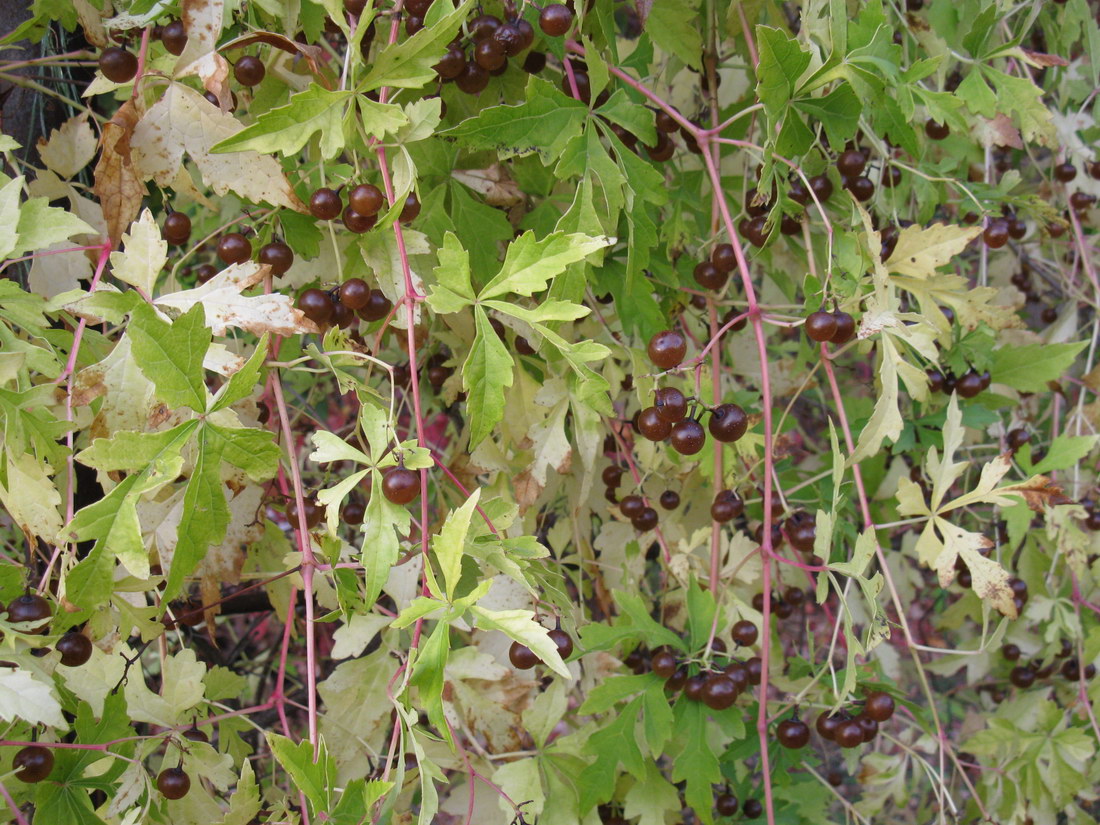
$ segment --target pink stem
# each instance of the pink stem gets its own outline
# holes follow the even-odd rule
[[[13,814],[15,822],[19,825],[28,825],[27,821],[20,809],[16,806],[12,797],[4,784],[0,781],[0,793],[7,803]]]

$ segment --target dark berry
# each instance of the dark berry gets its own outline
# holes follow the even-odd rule
[[[519,669],[525,670],[530,669],[538,663],[539,659],[531,649],[517,641],[513,641],[509,649],[509,659],[513,666]]]
[[[433,68],[442,79],[449,80],[456,78],[462,73],[466,65],[466,56],[462,49],[455,47],[451,47]]]
[[[264,64],[258,57],[246,55],[239,58],[234,68],[234,77],[242,86],[251,87],[259,85],[263,80],[266,74],[266,69]]]
[[[672,387],[660,388],[655,392],[654,407],[661,418],[670,423],[674,423],[683,419],[687,412],[687,400],[681,391]]]
[[[25,593],[12,601],[8,607],[8,621],[12,623],[30,622],[50,618],[52,614],[52,609],[48,601],[42,597],[35,594]]]
[[[778,725],[776,733],[779,744],[788,749],[800,749],[808,744],[810,736],[810,727],[804,722],[797,719],[787,719]]]
[[[757,819],[763,814],[763,805],[758,799],[750,798],[745,800],[742,806],[742,812],[746,819]]]
[[[680,421],[673,425],[670,437],[670,442],[673,448],[682,455],[694,455],[701,451],[705,443],[705,433],[699,422],[693,419],[688,418]]]
[[[895,710],[895,702],[892,696],[884,692],[877,691],[869,694],[866,698],[864,708],[864,713],[872,719],[878,722],[883,722],[889,719],[893,714]]]
[[[728,279],[728,273],[721,270],[713,263],[708,260],[696,265],[693,272],[693,277],[698,284],[705,289],[718,290],[722,288]]]
[[[854,318],[849,313],[837,310],[832,313],[834,319],[836,323],[836,330],[829,340],[833,345],[841,345],[848,342],[854,336],[856,327]]]
[[[324,186],[316,190],[310,198],[309,208],[312,215],[316,218],[322,220],[332,220],[338,217],[344,208],[339,195],[333,190]]]
[[[663,679],[670,679],[676,671],[678,666],[676,658],[670,651],[662,650],[653,654],[650,661],[650,668],[656,675]]]
[[[179,212],[172,212],[166,218],[163,231],[163,238],[171,244],[180,245],[186,243],[190,236],[192,229],[191,219],[186,214]]]
[[[860,175],[863,171],[866,165],[867,159],[863,152],[855,149],[845,151],[838,157],[836,165],[841,175],[849,178],[853,178]]]
[[[659,517],[655,509],[651,507],[644,507],[642,511],[635,517],[631,521],[632,525],[639,531],[644,532],[654,529],[657,525],[659,521]]]
[[[723,671],[707,675],[703,686],[701,698],[704,704],[714,710],[723,710],[732,706],[738,696],[739,690],[732,680]]]
[[[633,519],[640,515],[646,507],[644,500],[641,496],[632,494],[624,497],[619,504],[619,509],[623,516],[629,519]]]
[[[926,121],[924,129],[927,136],[931,139],[936,141],[940,141],[946,138],[950,133],[950,127],[945,123],[940,123],[932,119]]]
[[[860,714],[855,720],[859,725],[863,732],[863,741],[867,743],[871,742],[877,735],[879,731],[879,722],[865,714]]]
[[[305,523],[308,529],[315,527],[319,524],[324,512],[323,508],[312,498],[303,498],[303,511]],[[297,528],[299,522],[296,497],[288,502],[286,510],[287,518],[293,528]]]
[[[217,248],[217,254],[220,260],[229,265],[241,263],[250,259],[252,254],[251,242],[240,233],[234,232],[225,235],[220,239]]]
[[[54,757],[51,749],[35,745],[22,747],[14,756],[12,765],[17,778],[26,783],[35,783],[45,780],[50,774],[54,765]]]
[[[679,494],[672,490],[666,490],[661,495],[659,501],[662,508],[666,510],[674,510],[680,505],[680,498]]]
[[[864,743],[864,730],[860,723],[854,719],[850,719],[838,724],[835,730],[833,738],[835,742],[843,748],[849,749],[857,747]]]
[[[158,776],[156,782],[159,793],[167,799],[176,800],[186,796],[189,791],[191,784],[188,774],[180,767],[164,769]]]
[[[573,13],[566,5],[558,3],[551,3],[543,7],[539,17],[539,26],[546,35],[556,37],[564,35],[572,25]]]
[[[712,436],[720,442],[728,443],[737,441],[746,433],[748,425],[748,419],[743,409],[737,405],[732,403],[720,405],[712,410],[708,428]]]
[[[384,207],[384,197],[382,191],[372,184],[360,184],[349,191],[348,202],[353,209],[361,215],[369,217],[377,214]]]
[[[186,45],[188,38],[184,24],[179,20],[175,20],[165,25],[161,32],[161,42],[169,53],[178,57],[182,53]]]
[[[983,232],[983,239],[986,245],[992,249],[997,249],[1003,247],[1009,239],[1009,235],[1007,222],[1002,219],[994,219],[988,223]]]
[[[400,223],[408,223],[415,219],[419,214],[421,209],[421,205],[414,191],[410,193],[406,198],[399,217]]]
[[[61,655],[61,664],[70,667],[78,667],[86,663],[92,655],[92,643],[85,634],[75,631],[70,631],[62,636],[56,644],[55,648]]]
[[[99,69],[106,78],[116,83],[126,83],[134,79],[137,73],[138,61],[136,56],[130,52],[119,47],[113,46],[105,49],[101,54],[98,61]]]
[[[259,263],[269,265],[274,277],[282,276],[290,269],[294,261],[294,253],[288,245],[280,241],[274,241],[261,247],[258,257]]]
[[[327,324],[332,319],[334,312],[334,306],[329,294],[315,287],[304,291],[298,298],[297,307],[307,318],[319,325]]]
[[[389,314],[393,306],[391,301],[378,289],[372,289],[367,302],[358,312],[360,318],[369,322],[380,320]]]
[[[647,351],[650,359],[656,366],[663,370],[669,370],[679,365],[683,360],[686,354],[686,342],[683,335],[673,330],[665,330],[654,335],[649,342]]]
[[[837,332],[837,321],[833,314],[824,310],[819,310],[809,315],[805,322],[805,330],[808,337],[815,342],[828,342]]]
[[[420,477],[418,472],[400,466],[391,468],[384,473],[382,491],[387,500],[398,505],[408,504],[419,496],[421,491]]]
[[[349,205],[343,210],[342,221],[345,227],[351,232],[357,234],[363,234],[373,228],[377,222],[377,215],[366,216],[359,213]]]
[[[735,643],[741,646],[746,647],[752,646],[757,641],[758,635],[758,629],[752,621],[746,620],[739,620],[732,628],[731,635]]]
[[[672,431],[673,426],[669,421],[662,417],[656,407],[652,406],[641,410],[637,420],[637,429],[644,437],[652,441],[662,441],[668,437]]]
[[[739,802],[737,798],[731,794],[727,793],[721,793],[715,799],[715,809],[718,814],[722,816],[731,817],[737,814],[739,809]]]
[[[364,307],[370,299],[371,288],[361,278],[351,278],[341,285],[339,291],[339,301],[352,310],[358,310]]]
[[[1013,685],[1019,688],[1024,689],[1031,687],[1034,683],[1036,679],[1035,671],[1026,666],[1018,666],[1013,668],[1010,674],[1010,680]]]

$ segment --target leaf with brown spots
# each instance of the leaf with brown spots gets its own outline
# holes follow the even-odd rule
[[[219,196],[231,191],[255,203],[265,202],[305,213],[307,208],[297,197],[278,162],[272,157],[248,151],[211,155],[211,147],[244,128],[233,116],[213,105],[196,91],[180,84],[172,84],[161,99],[152,106],[133,130],[132,148],[135,167],[144,178],[152,178],[165,187],[175,181],[185,153],[191,157],[207,185]]]
[[[100,201],[112,244],[117,246],[123,233],[138,215],[146,189],[135,166],[131,151],[131,143],[139,117],[132,101],[126,101],[104,126],[102,132],[100,158],[94,170],[94,190]]]
[[[1002,494],[1019,494],[1027,504],[1029,508],[1037,512],[1044,512],[1047,508],[1059,505],[1071,503],[1072,499],[1066,496],[1062,489],[1045,476],[1038,475],[1022,483],[999,488],[996,492]]]
[[[217,42],[221,33],[224,10],[224,0],[182,0],[181,18],[188,36],[185,48],[177,60],[174,76],[178,78],[197,76],[202,80],[205,89],[218,98],[223,109],[229,109],[230,93],[228,82],[229,64],[217,51]]]

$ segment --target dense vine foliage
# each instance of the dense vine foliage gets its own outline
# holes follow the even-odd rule
[[[33,147],[0,136],[0,502],[0,720],[0,808],[18,825],[473,823],[994,823],[1011,825],[1097,822],[1100,623],[1098,216],[1100,29],[1087,1],[1007,3],[1000,0],[579,0],[565,4],[484,0],[33,0],[27,22],[4,38],[30,55],[0,61],[0,80],[26,87],[66,115]]]

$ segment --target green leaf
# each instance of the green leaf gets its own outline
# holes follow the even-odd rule
[[[198,412],[205,412],[207,393],[203,378],[203,359],[211,340],[211,330],[205,325],[203,305],[197,302],[189,311],[171,323],[161,320],[154,309],[146,304],[140,304],[133,313],[129,329],[133,355],[140,370],[155,385],[158,397],[171,407],[187,406]]]
[[[480,498],[481,487],[475,489],[464,504],[449,514],[432,546],[443,575],[448,599],[453,598],[454,592],[460,578],[464,547],[469,531],[471,519]]]
[[[1022,77],[1013,76],[983,65],[982,71],[996,89],[999,110],[1015,113],[1018,124],[1025,139],[1029,141],[1052,147],[1058,145],[1058,137],[1051,112],[1042,102],[1043,90],[1032,81],[1029,75]]]
[[[449,44],[467,17],[474,0],[464,0],[458,7],[401,42],[384,48],[381,52],[357,90],[362,93],[384,86],[407,88],[418,88],[433,80],[437,76],[433,68],[446,51]]]
[[[636,697],[603,727],[591,734],[585,746],[586,752],[597,755],[596,761],[585,769],[580,799],[582,812],[601,802],[609,800],[614,792],[617,768],[620,763],[638,779],[643,780],[645,776],[645,764],[637,742],[635,729],[642,702],[641,697]]]
[[[98,236],[98,231],[72,212],[63,208],[49,206],[48,198],[31,198],[20,207],[18,224],[16,230],[17,240],[13,254],[20,254],[43,249],[77,235],[87,235]]]
[[[654,620],[639,595],[626,593],[621,591],[614,591],[613,595],[616,603],[624,614],[629,617],[640,638],[648,644],[651,648],[666,645],[678,650],[684,651],[688,649],[683,639],[677,634]]]
[[[631,100],[623,89],[616,89],[604,104],[595,110],[597,114],[622,127],[636,136],[644,145],[655,146],[657,139],[654,111]]]
[[[296,744],[287,737],[268,732],[266,736],[269,747],[282,767],[290,777],[295,788],[305,794],[314,809],[315,813],[325,812],[331,809],[331,791],[337,784],[336,764],[334,759],[327,754],[323,741],[319,744],[317,758],[314,758],[314,747],[308,740]]]
[[[1095,446],[1099,437],[1095,435],[1085,436],[1072,436],[1060,435],[1052,441],[1043,459],[1029,468],[1027,473],[1034,474],[1047,474],[1054,470],[1060,470],[1072,467],[1089,454]]]
[[[440,621],[420,648],[410,681],[414,685],[418,687],[420,692],[419,703],[425,709],[432,724],[450,740],[449,730],[445,720],[442,700],[445,672],[449,651],[449,622]]]
[[[588,255],[609,245],[612,241],[608,237],[554,232],[541,240],[536,240],[533,232],[527,231],[509,245],[504,262],[499,272],[480,292],[478,300],[484,300],[511,293],[527,296],[545,290],[548,282],[562,272],[567,266],[582,260]]]
[[[625,795],[623,817],[632,821],[636,821],[638,825],[665,825],[670,814],[679,814],[681,807],[677,789],[668,781],[654,762],[647,762],[645,778],[637,781]]]
[[[530,611],[517,609],[511,610],[494,610],[478,605],[473,605],[470,610],[476,617],[478,626],[483,629],[493,629],[501,631],[510,638],[528,647],[550,668],[567,679],[573,678],[561,658],[553,641],[549,639],[548,632],[546,628],[534,621],[534,614]]]
[[[1087,342],[1058,344],[1035,344],[1002,347],[994,352],[991,373],[994,382],[1003,384],[1024,392],[1046,392],[1048,382],[1059,380],[1073,363],[1077,355],[1087,346]]]
[[[681,698],[675,706],[675,728],[678,740],[684,743],[682,749],[674,758],[672,776],[673,782],[686,780],[687,784],[685,796],[687,803],[694,808],[701,821],[712,823],[711,809],[713,796],[711,785],[720,781],[721,775],[717,758],[711,749],[707,735],[707,707],[699,702],[694,702]]]
[[[822,97],[803,97],[794,102],[795,108],[819,120],[826,132],[830,145],[842,145],[854,136],[858,128],[859,119],[863,106],[849,83],[840,83],[826,95]]]
[[[251,395],[256,385],[260,382],[264,363],[268,353],[268,334],[264,333],[252,354],[241,369],[234,373],[226,384],[219,390],[209,411],[211,413],[226,408],[239,401]]]
[[[372,474],[371,496],[363,524],[362,552],[361,561],[364,567],[364,596],[366,604],[373,604],[381,593],[392,567],[398,559],[399,547],[397,533],[406,534],[411,526],[411,517],[407,509],[390,503],[382,493],[382,480],[380,471],[373,469]]]
[[[577,712],[582,715],[593,715],[605,712],[621,701],[644,691],[660,680],[652,672],[647,674],[614,676],[608,678],[588,691],[584,701]]]
[[[356,96],[353,91],[329,91],[314,82],[306,90],[291,96],[287,104],[269,110],[258,116],[253,123],[239,132],[214,145],[210,151],[216,153],[254,151],[262,153],[279,152],[284,156],[297,155],[316,132],[321,134],[320,148],[322,158],[328,160],[338,155],[345,145],[344,121],[346,114],[346,104]],[[382,135],[399,127],[405,121],[400,107],[390,104],[385,107],[389,118],[383,122],[380,117],[375,123],[382,122]]]
[[[652,4],[645,27],[654,43],[662,49],[675,55],[686,64],[698,70],[702,69],[702,27],[698,18],[698,0],[662,0]]]
[[[427,303],[438,313],[445,314],[454,313],[475,302],[476,298],[471,284],[469,255],[454,234],[449,231],[445,234],[443,243],[436,252],[440,264],[433,270],[437,281],[427,296]]]
[[[478,305],[475,309],[476,335],[469,354],[462,367],[463,385],[467,393],[467,416],[470,428],[469,445],[471,449],[477,446],[504,417],[504,388],[513,385],[514,359],[491,325],[484,309]]]
[[[441,136],[453,138],[464,147],[480,150],[495,150],[501,159],[532,154],[537,154],[545,165],[557,159],[571,139],[579,136],[587,115],[587,108],[583,103],[565,95],[545,82],[533,77],[529,82],[527,100],[521,104],[492,106],[481,109],[475,116],[465,119],[455,126],[440,132]]]
[[[791,98],[798,80],[810,63],[810,55],[803,51],[799,43],[778,29],[758,24],[756,30],[759,58],[757,69],[757,96],[763,103],[768,116],[775,121],[780,120],[786,105]]]

